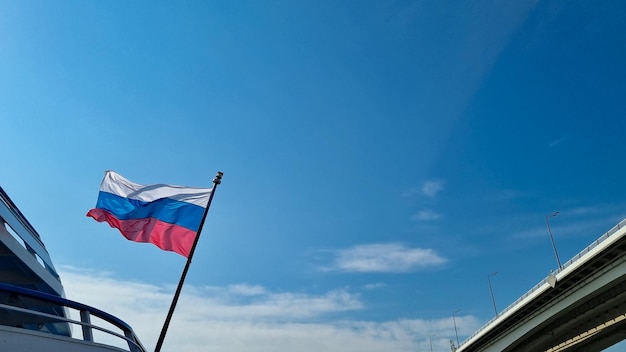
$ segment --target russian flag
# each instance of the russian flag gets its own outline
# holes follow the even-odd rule
[[[107,222],[110,226],[119,230],[128,240],[153,243],[161,249],[176,252],[188,258],[210,196],[212,188],[196,188],[162,184],[144,185],[134,183],[130,181],[113,171],[106,171],[101,185],[96,207],[88,212],[87,216],[92,218],[99,222]]]

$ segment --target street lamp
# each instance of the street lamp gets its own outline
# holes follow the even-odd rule
[[[491,283],[490,277],[493,276],[497,275],[498,272],[494,272],[490,274],[489,273],[488,278],[489,288],[490,290],[492,301],[496,317],[498,314],[498,313],[495,300],[493,291]]]
[[[462,310],[458,309],[453,312],[452,311],[453,320],[455,331],[456,338],[457,344],[457,348],[458,348],[460,344],[459,341],[458,333],[455,318],[455,313],[457,313],[461,311]]]
[[[559,270],[562,268],[561,262],[557,251],[552,233],[549,222],[549,217],[554,217],[558,215],[560,213],[557,211],[550,215],[546,215],[545,219],[546,223],[549,233],[551,241],[553,247]]]
[[[436,336],[436,334],[432,334],[432,336],[431,334],[429,338],[430,348],[430,352],[432,352],[433,351],[432,346],[432,337]]]

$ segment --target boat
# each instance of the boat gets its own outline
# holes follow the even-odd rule
[[[107,352],[116,351],[145,352],[145,349],[130,326],[120,319],[102,310],[66,298],[61,280],[40,236],[4,190],[0,186],[0,351],[25,352],[45,351],[50,352]]]

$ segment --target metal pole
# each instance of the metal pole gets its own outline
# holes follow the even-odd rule
[[[551,241],[555,255],[558,265],[559,270],[563,268],[562,267],[560,259],[558,255],[557,248],[556,248],[552,232],[550,226],[548,218],[557,216],[559,213],[558,211],[550,215],[546,215],[545,219]]]
[[[429,338],[430,346],[430,352],[432,352],[433,351],[432,346],[432,337],[436,336],[436,334],[432,334],[432,336],[431,334]]]
[[[498,311],[497,311],[495,299],[491,283],[490,278],[490,276],[494,276],[498,273],[497,272],[493,272],[493,273],[488,275],[488,279],[489,287],[491,295],[493,305],[496,317],[498,315]]]
[[[460,309],[458,309],[452,313],[454,326],[455,330],[456,339],[457,343],[457,345],[456,347],[458,348],[460,344],[458,334],[457,327],[455,319],[455,313],[461,312],[460,311]]]
[[[180,280],[175,293],[169,310],[157,343],[155,348],[155,352],[160,352],[165,336],[182,289],[183,284],[187,274],[197,244],[206,218],[216,189],[219,184],[221,184],[222,172],[217,172],[216,176],[213,180],[214,186],[209,197],[209,199],[202,218],[187,261],[182,273]]]

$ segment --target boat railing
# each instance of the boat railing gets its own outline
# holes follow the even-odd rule
[[[7,325],[27,329],[34,321],[39,328],[49,324],[69,324],[73,326],[80,326],[81,335],[72,337],[66,336],[62,338],[76,339],[91,343],[110,344],[103,341],[116,341],[115,347],[123,348],[131,352],[142,352],[146,351],[130,326],[115,316],[95,308],[71,300],[37,291],[11,285],[0,283],[0,294],[10,298],[5,300],[0,300],[0,309],[10,311],[13,318],[10,323],[0,321],[0,325]],[[69,309],[78,313],[80,320],[71,319],[67,317],[46,313],[36,309],[44,306],[56,306]],[[102,333],[106,336],[102,341],[94,341],[94,331]],[[111,325],[106,327],[92,323],[92,317]],[[15,321],[15,317],[23,317],[23,322]],[[119,333],[110,329],[117,328]]]
[[[549,277],[547,277],[537,284],[507,307],[498,313],[495,317],[490,320],[461,343],[458,347],[462,346],[487,328],[502,315],[513,309],[518,305],[526,298],[548,283]],[[624,219],[617,224],[592,243],[572,258],[565,263],[559,268],[555,269],[551,275],[555,275],[574,263],[597,246],[626,225],[626,219]]]

